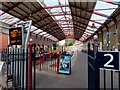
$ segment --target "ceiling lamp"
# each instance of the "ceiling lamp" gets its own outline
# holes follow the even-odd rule
[[[95,33],[96,30],[97,32],[97,28],[93,22],[91,27]]]

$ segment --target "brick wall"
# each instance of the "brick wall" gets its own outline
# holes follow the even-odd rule
[[[0,50],[6,48],[7,48],[8,44],[8,35],[0,33]]]

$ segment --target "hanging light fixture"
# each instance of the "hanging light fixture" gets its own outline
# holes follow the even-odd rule
[[[97,28],[94,23],[92,23],[92,27],[91,27],[95,33],[96,30],[97,32]]]

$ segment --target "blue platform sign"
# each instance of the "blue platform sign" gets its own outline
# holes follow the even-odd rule
[[[67,54],[63,55],[60,55],[59,66],[58,73],[65,74],[69,74],[67,75],[71,74],[71,55]]]
[[[97,60],[98,60],[99,66],[100,68],[111,69],[120,70],[119,62],[120,64],[119,57],[119,52],[115,51],[101,51],[97,53],[96,61]]]

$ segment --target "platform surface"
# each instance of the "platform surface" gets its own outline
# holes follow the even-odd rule
[[[76,52],[75,52],[72,58],[72,71],[71,75],[67,75],[57,74],[55,72],[45,71],[41,71],[37,70],[36,83],[36,88],[87,88],[88,86],[88,74],[87,67],[88,69],[87,64],[87,55],[79,51],[78,51]]]

